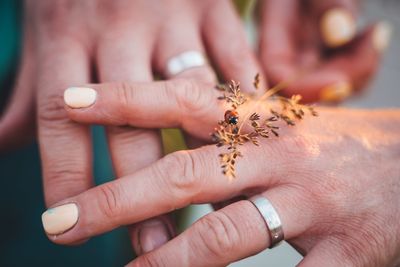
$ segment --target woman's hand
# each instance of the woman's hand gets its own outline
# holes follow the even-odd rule
[[[283,93],[290,95],[300,93],[305,101],[316,101],[335,102],[340,101],[351,95],[352,91],[361,90],[376,72],[381,54],[388,44],[390,37],[390,27],[385,23],[381,23],[368,27],[357,35],[358,1],[352,0],[329,0],[325,1],[315,0],[286,0],[280,1],[268,0],[262,2],[260,9],[261,18],[260,23],[260,56],[267,76],[273,85],[282,81],[293,81]]]
[[[39,1],[27,0],[25,4],[25,46],[19,80],[11,102],[0,123],[0,149],[4,150],[21,143],[20,137],[26,137],[28,132],[34,132],[36,118],[42,164],[45,198],[46,204],[50,206],[61,200],[81,193],[93,186],[91,142],[89,127],[77,124],[69,120],[63,106],[63,101],[60,96],[65,87],[75,84],[80,84],[98,80],[102,82],[113,81],[140,82],[153,80],[152,70],[168,78],[176,78],[167,75],[166,65],[168,60],[187,50],[195,50],[203,53],[207,52],[226,78],[240,77],[250,89],[252,77],[260,69],[251,51],[246,43],[239,19],[229,1],[180,1],[115,1],[103,0],[91,1],[69,0],[47,0]],[[162,157],[161,143],[158,130],[145,130],[111,126],[106,128],[113,165],[118,177],[133,173]],[[158,223],[150,222],[146,231],[132,230],[133,244],[137,252],[147,251],[164,242],[172,235],[171,224],[168,220],[162,219]],[[215,83],[215,75],[209,64],[178,73],[175,77],[191,77]],[[139,233],[143,237],[140,246],[138,240]],[[147,231],[155,228],[159,230]]]
[[[400,197],[400,112],[396,110],[375,110],[377,111],[318,108],[319,117],[305,119],[294,127],[282,128],[280,138],[262,139],[259,148],[248,143],[242,146],[243,158],[237,161],[237,179],[231,182],[222,174],[218,156],[223,150],[213,145],[206,146],[193,150],[176,152],[139,171],[89,190],[75,197],[61,201],[43,215],[44,229],[55,234],[49,236],[55,243],[66,244],[105,232],[122,225],[133,223],[195,203],[219,202],[238,196],[249,196],[261,194],[270,200],[280,216],[286,240],[305,256],[300,266],[394,266],[400,258],[399,225]],[[217,121],[223,117],[224,109],[217,101],[218,92],[209,90],[210,86],[184,80],[179,81],[144,84],[114,84],[88,85],[86,89],[67,90],[65,94],[68,116],[77,122],[113,125],[129,125],[137,127],[181,127],[196,137],[208,139]],[[270,245],[268,230],[257,209],[249,201],[239,201],[204,217],[180,235],[161,247],[136,259],[131,266],[221,266],[259,252]],[[80,109],[70,108],[77,100],[81,101],[89,90],[96,95],[96,99],[88,99]]]

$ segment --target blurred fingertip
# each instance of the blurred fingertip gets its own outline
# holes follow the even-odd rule
[[[320,23],[320,29],[322,38],[325,44],[329,47],[333,48],[341,46],[347,43],[352,40],[355,36],[357,31],[357,27],[355,19],[352,13],[346,9],[338,7],[327,10],[322,16]]]
[[[372,42],[375,49],[380,53],[385,51],[388,47],[392,36],[393,28],[391,24],[385,21],[382,21],[377,24],[374,29],[372,37]]]
[[[347,98],[351,95],[353,91],[353,87],[351,83],[346,81],[341,81],[343,82],[339,82],[323,87],[320,92],[320,100],[323,102],[330,103],[334,102],[333,103],[342,101]]]

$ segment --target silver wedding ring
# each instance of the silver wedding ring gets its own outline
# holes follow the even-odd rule
[[[271,203],[267,198],[260,196],[252,196],[249,200],[257,209],[262,216],[265,222],[270,234],[271,242],[270,249],[280,244],[284,239],[284,233],[282,228],[282,224],[279,216],[277,212]]]
[[[192,68],[204,66],[206,64],[206,60],[204,56],[201,52],[197,51],[187,51],[169,59],[166,66],[166,74],[168,77],[172,77],[184,71]]]

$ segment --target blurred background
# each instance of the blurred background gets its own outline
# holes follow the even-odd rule
[[[125,228],[92,239],[84,245],[77,247],[63,247],[55,245],[48,241],[42,229],[40,217],[45,208],[43,202],[41,183],[40,161],[36,143],[6,154],[0,154],[0,211],[0,266],[124,266],[133,256]],[[394,0],[362,0],[363,16],[361,24],[384,20],[389,22],[393,27],[392,41],[384,57],[379,73],[371,83],[368,90],[361,95],[348,100],[342,105],[359,108],[400,107],[400,16],[400,1]],[[1,41],[0,56],[0,112],[4,109],[14,81],[21,45],[21,12],[22,8],[21,1],[11,0],[0,0],[0,37]],[[294,266],[303,258],[288,245],[285,244],[277,248],[259,254],[231,265],[235,267],[254,266],[280,266],[287,267]],[[102,183],[111,179],[113,175],[107,151],[104,135],[100,127],[93,127],[95,164],[94,171],[97,183]],[[183,210],[178,216],[182,230],[198,218],[211,211],[209,205],[198,205]],[[252,27],[251,20],[247,19],[246,24],[251,38],[254,32]],[[170,135],[166,134],[164,140],[170,143]]]

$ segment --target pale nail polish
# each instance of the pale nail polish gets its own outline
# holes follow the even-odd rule
[[[141,227],[139,231],[139,244],[141,249],[140,253],[146,253],[155,249],[159,247],[167,242],[172,238],[167,227],[162,221],[158,220],[153,220],[144,223]]]
[[[71,108],[85,108],[90,106],[94,104],[96,100],[97,94],[97,93],[94,89],[85,87],[71,87],[64,91],[64,100],[65,104]]]
[[[42,222],[45,232],[50,235],[54,235],[61,234],[72,228],[78,220],[79,213],[77,205],[73,203],[69,203],[49,209],[42,214]]]
[[[345,9],[341,8],[334,8],[329,10],[322,16],[321,21],[321,31],[322,37],[326,45],[330,47],[337,47],[345,44],[351,40],[355,36],[356,32],[356,24],[355,20],[353,16],[350,12]]]
[[[372,40],[374,46],[378,52],[383,52],[389,45],[392,33],[392,27],[389,23],[385,22],[381,22],[376,25],[373,33]]]
[[[353,90],[352,85],[348,82],[340,82],[324,87],[321,91],[320,95],[320,99],[324,102],[336,102],[341,101],[350,96]]]

